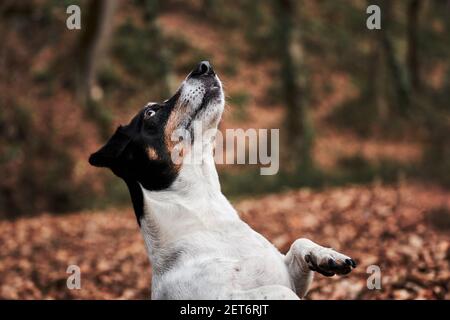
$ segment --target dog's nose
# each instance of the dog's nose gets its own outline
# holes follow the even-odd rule
[[[213,69],[211,65],[208,61],[201,61],[191,73],[191,76],[211,75],[213,75],[215,74]]]

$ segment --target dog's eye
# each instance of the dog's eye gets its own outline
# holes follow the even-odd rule
[[[156,113],[156,111],[152,109],[148,108],[144,111],[144,118],[147,119],[154,116]]]

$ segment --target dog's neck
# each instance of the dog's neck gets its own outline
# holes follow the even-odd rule
[[[141,187],[143,194],[143,215],[140,220],[141,228],[150,258],[155,269],[158,265],[163,249],[175,243],[179,239],[197,231],[206,229],[224,221],[238,219],[237,213],[222,193],[212,151],[212,146],[204,144],[200,163],[194,164],[184,160],[178,176],[169,188],[161,191],[149,191]]]

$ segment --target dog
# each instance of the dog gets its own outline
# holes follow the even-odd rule
[[[191,135],[183,142],[192,148],[179,152],[171,136],[179,129],[191,133],[194,121],[200,121],[204,128],[216,131],[224,109],[224,94],[221,81],[208,61],[202,61],[192,70],[172,97],[161,103],[150,103],[140,110],[127,126],[119,126],[105,145],[90,156],[89,161],[92,166],[109,168],[116,175],[124,180],[129,190],[137,220],[145,242],[152,268],[151,299],[299,299],[304,297],[313,278],[314,272],[329,276],[346,274],[356,267],[355,261],[347,256],[303,238],[295,241],[286,255],[281,254],[270,242],[240,219],[236,211],[222,193],[213,157],[213,142],[210,138]],[[201,164],[193,163],[186,160],[197,144],[202,144]],[[180,155],[178,161],[173,161],[174,152]]]

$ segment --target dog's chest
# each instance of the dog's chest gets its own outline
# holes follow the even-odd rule
[[[183,292],[203,292],[203,288],[249,289],[260,286],[278,284],[290,287],[289,276],[281,254],[264,238],[252,230],[245,223],[241,222],[227,226],[189,235],[169,249],[178,254],[177,261],[170,270],[154,277],[154,290],[161,292],[174,292],[169,288],[178,287]]]

